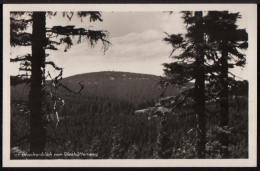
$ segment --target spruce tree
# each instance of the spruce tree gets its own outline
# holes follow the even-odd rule
[[[202,11],[197,11],[193,13],[191,12],[182,12],[185,14],[183,16],[184,22],[187,26],[187,32],[185,35],[177,34],[178,35],[173,34],[171,35],[167,34],[167,37],[163,40],[172,45],[173,49],[170,55],[178,61],[168,64],[164,64],[165,80],[171,84],[178,84],[183,86],[193,80],[195,81],[194,86],[190,91],[192,91],[193,105],[197,120],[197,150],[197,154],[199,158],[205,158],[206,131],[205,101],[205,62],[205,56],[204,23],[203,18]],[[183,91],[187,93],[187,90]]]
[[[206,32],[208,36],[208,40],[212,47],[212,48],[216,49],[214,55],[215,60],[214,65],[214,70],[211,70],[217,73],[217,77],[214,79],[217,79],[219,90],[217,96],[219,97],[220,109],[220,121],[219,125],[222,131],[221,133],[220,140],[221,146],[222,144],[221,153],[223,158],[228,158],[229,156],[228,148],[229,140],[229,136],[226,132],[229,126],[229,91],[234,88],[234,79],[229,77],[230,74],[235,75],[230,72],[230,68],[239,67],[244,67],[246,62],[245,54],[240,50],[247,49],[248,45],[248,37],[247,33],[245,29],[239,29],[237,24],[237,20],[241,17],[239,13],[231,13],[227,11],[209,11],[205,18]]]
[[[104,50],[106,50],[110,42],[106,39],[108,35],[106,31],[98,30],[91,30],[83,28],[77,28],[73,25],[63,26],[56,25],[51,28],[46,28],[46,16],[54,16],[58,14],[57,12],[11,12],[10,42],[12,46],[31,46],[32,48],[31,54],[27,54],[23,56],[19,56],[11,59],[11,62],[20,62],[20,71],[26,73],[20,74],[16,77],[12,77],[12,79],[19,77],[22,82],[30,83],[29,103],[30,113],[30,152],[40,153],[44,151],[46,140],[45,119],[44,121],[43,103],[44,95],[46,95],[44,88],[46,77],[49,76],[52,80],[53,85],[57,86],[61,86],[60,80],[62,79],[62,75],[63,69],[59,67],[52,61],[46,61],[46,56],[50,55],[45,53],[46,49],[53,50],[57,50],[58,45],[62,44],[66,44],[65,51],[66,51],[73,45],[72,36],[78,36],[78,43],[81,43],[82,37],[85,37],[93,47],[100,40],[103,44]],[[81,12],[62,12],[63,17],[65,17],[70,20],[75,15],[82,18],[89,17],[90,21],[102,21],[101,14],[100,12],[90,11],[83,11]],[[58,76],[52,78],[50,74],[46,70],[45,65],[49,65],[59,72]],[[28,33],[27,29],[32,23],[32,33]],[[64,85],[63,88],[68,89]]]
[[[164,64],[165,77],[164,80],[170,84],[175,84],[184,85],[194,79],[195,82],[193,90],[194,110],[197,115],[198,121],[197,133],[198,137],[197,149],[198,157],[205,158],[206,128],[205,102],[208,101],[219,99],[220,107],[220,124],[219,122],[221,132],[220,141],[222,145],[221,153],[223,158],[228,158],[228,134],[226,133],[228,128],[229,113],[228,109],[229,105],[228,100],[229,89],[233,89],[234,84],[236,87],[236,81],[228,76],[230,74],[234,76],[229,70],[231,68],[244,66],[246,62],[245,55],[240,51],[248,47],[247,40],[248,38],[245,29],[239,29],[236,23],[238,18],[240,18],[239,13],[230,13],[226,11],[209,11],[206,15],[202,16],[202,12],[189,12],[184,12],[183,20],[187,25],[187,33],[184,35],[179,34],[175,35],[168,35],[164,40],[172,45],[173,49],[171,55],[177,61],[168,64]]]

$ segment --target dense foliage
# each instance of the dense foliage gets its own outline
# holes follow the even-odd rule
[[[65,105],[60,114],[60,121],[57,126],[55,120],[49,120],[47,127],[47,139],[46,152],[58,153],[69,152],[83,152],[89,154],[88,156],[80,156],[79,158],[151,158],[159,158],[161,151],[166,151],[166,158],[196,158],[195,143],[196,145],[195,117],[192,113],[191,108],[179,109],[176,115],[168,115],[167,122],[164,126],[164,132],[158,132],[158,128],[161,119],[157,117],[148,118],[147,116],[135,114],[134,111],[154,105],[156,101],[149,101],[148,98],[142,102],[132,101],[130,96],[126,96],[124,99],[120,99],[112,97],[106,97],[105,91],[96,95],[79,95],[69,94],[65,91],[62,91],[61,95],[65,100]],[[237,99],[232,99],[230,104],[232,134],[231,139],[233,144],[230,146],[231,156],[235,158],[247,158],[247,86],[239,86],[241,96]],[[29,128],[28,120],[29,112],[27,105],[27,101],[20,98],[16,101],[13,95],[12,107],[11,105],[12,113],[12,131],[11,144],[12,148],[18,147],[22,151],[28,152],[29,148],[28,138]],[[218,123],[218,118],[214,113],[216,104],[215,102],[206,104],[209,110],[207,113],[207,130],[209,130],[207,134],[208,143],[207,143],[207,158],[219,158],[219,145],[217,137],[219,132]],[[163,144],[167,143],[163,150],[158,147],[158,136],[164,138],[161,134],[167,134],[167,139],[160,140]],[[15,92],[19,94],[14,85],[11,95]],[[78,158],[75,156],[65,156],[68,158]],[[63,155],[56,158],[66,158]],[[147,88],[147,92],[152,89]]]

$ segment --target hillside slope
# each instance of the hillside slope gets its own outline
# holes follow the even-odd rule
[[[85,87],[81,92],[81,96],[91,96],[105,98],[110,98],[124,100],[130,102],[141,103],[145,101],[150,100],[156,99],[159,97],[163,90],[160,88],[158,83],[160,79],[160,77],[153,75],[134,73],[124,72],[105,71],[101,72],[97,72],[81,74],[68,77],[63,79],[62,82],[65,86],[72,90],[76,92],[80,89],[79,83]],[[29,90],[29,86],[24,84],[18,84],[20,85],[12,86],[11,90],[12,100],[25,100],[28,95]],[[166,92],[167,95],[173,95],[179,92],[177,88],[170,87]],[[62,95],[69,96],[72,94],[63,88],[58,89]]]

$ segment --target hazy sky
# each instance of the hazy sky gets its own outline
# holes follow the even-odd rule
[[[185,27],[182,21],[181,14],[176,12],[171,15],[169,13],[161,12],[104,12],[102,14],[103,22],[95,22],[89,23],[88,19],[81,21],[79,18],[75,17],[70,21],[59,16],[57,17],[47,18],[47,27],[50,27],[54,25],[74,25],[81,27],[96,29],[100,29],[109,31],[110,35],[109,39],[112,44],[108,50],[104,53],[101,48],[101,44],[98,44],[95,48],[91,48],[87,42],[82,42],[80,45],[75,42],[74,46],[66,52],[63,51],[64,47],[60,46],[60,50],[50,52],[51,55],[48,58],[56,62],[56,64],[64,68],[64,77],[82,73],[101,71],[122,71],[153,74],[158,75],[162,75],[162,63],[173,61],[169,57],[171,46],[162,41],[165,36],[164,32],[173,33],[180,33],[185,31]],[[26,48],[17,47],[12,49],[12,57],[30,51],[30,47]],[[242,19],[238,22],[242,28],[246,28],[246,13],[242,13]],[[18,74],[17,65],[12,65],[12,74]],[[244,72],[239,72],[242,77]]]

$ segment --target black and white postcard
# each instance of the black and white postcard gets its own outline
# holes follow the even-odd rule
[[[207,167],[256,166],[257,100],[257,6],[253,4],[82,4],[26,4],[5,4],[4,8],[3,105],[3,166],[10,167],[161,167]]]

